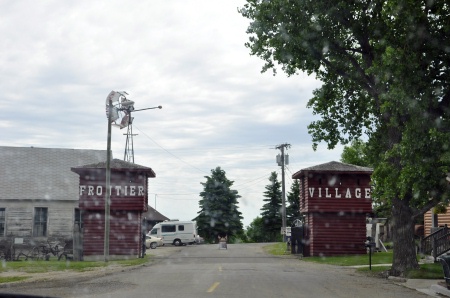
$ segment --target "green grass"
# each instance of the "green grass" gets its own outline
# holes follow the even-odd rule
[[[15,282],[24,280],[28,278],[29,277],[17,276],[11,276],[9,277],[0,277],[0,284],[3,283]]]
[[[407,278],[416,279],[442,279],[444,278],[444,274],[442,266],[440,263],[431,263],[429,264],[422,264],[420,265],[420,269],[416,270],[412,270],[407,272],[406,275]]]
[[[325,257],[306,257],[302,259],[303,261],[340,266],[364,266],[355,270],[366,273],[370,275],[377,275],[379,276],[386,271],[390,270],[393,258],[392,250],[387,252],[380,252],[372,253],[371,260],[372,267],[369,269],[369,254],[361,255],[329,256]],[[443,279],[444,275],[441,263],[429,263],[427,264],[421,264],[419,269],[406,272],[405,277],[413,279]],[[264,250],[268,253],[275,255],[282,255],[291,254],[286,249],[286,243],[276,243],[265,246]],[[378,266],[383,264],[387,264],[384,266]]]
[[[441,264],[437,263],[431,263],[429,264],[420,264],[420,268],[416,270],[411,270],[405,273],[405,278],[414,279],[443,279],[444,275],[443,270]],[[370,267],[358,268],[357,271],[364,272],[371,275],[379,275],[389,270],[390,270],[391,266],[374,266],[371,271],[369,268]]]
[[[0,262],[0,272],[15,271],[30,273],[34,273],[69,270],[76,271],[87,271],[93,268],[103,267],[116,265],[123,266],[131,266],[143,264],[149,262],[152,258],[146,255],[145,258],[136,258],[125,260],[121,260],[105,262],[101,261],[62,261],[52,260],[48,261],[40,260],[15,261],[5,262]]]
[[[390,270],[391,266],[390,265],[388,266],[372,266],[370,269],[369,266],[365,267],[357,268],[356,271],[364,273],[368,275],[378,277],[383,276],[383,277],[387,275],[386,273]]]
[[[286,243],[281,242],[279,243],[271,244],[263,247],[263,250],[268,253],[274,255],[286,255],[290,254],[290,251],[287,251],[287,247]]]
[[[309,257],[303,259],[306,261],[335,265],[344,266],[354,266],[365,265],[369,266],[369,254],[365,255],[351,255],[339,256],[317,257]],[[378,252],[376,253],[372,253],[371,260],[372,265],[381,264],[392,264],[392,253],[388,252]]]

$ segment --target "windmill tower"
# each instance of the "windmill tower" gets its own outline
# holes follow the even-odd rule
[[[113,105],[111,115],[111,121],[113,125],[122,129],[126,127],[127,129],[126,137],[126,141],[124,155],[124,161],[134,163],[134,148],[133,137],[137,134],[133,134],[132,126],[134,118],[130,114],[134,112],[152,109],[161,109],[162,106],[134,110],[134,101],[128,100],[126,97],[127,93],[124,91],[119,92],[115,91],[111,91],[107,98],[106,105],[107,116],[109,111],[108,106],[109,100],[111,99]]]
[[[134,163],[134,151],[133,136],[137,135],[138,134],[133,134],[132,125],[133,120],[134,118],[130,116],[130,119],[129,124],[127,127],[127,133],[123,135],[126,135],[126,141],[124,155],[124,161]]]

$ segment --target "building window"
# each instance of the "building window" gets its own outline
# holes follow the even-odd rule
[[[34,222],[33,237],[38,237],[47,236],[47,228],[48,212],[48,208],[36,207],[35,209]]]
[[[79,208],[75,208],[74,213],[74,225],[80,229],[82,228],[82,214],[80,209]]]
[[[0,208],[0,237],[4,237],[6,233],[6,212],[5,208]]]

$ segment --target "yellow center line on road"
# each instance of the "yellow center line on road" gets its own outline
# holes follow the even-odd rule
[[[212,293],[217,287],[218,285],[219,287],[220,282],[215,282],[207,291],[208,293]]]

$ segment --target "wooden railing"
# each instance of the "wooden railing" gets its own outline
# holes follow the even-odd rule
[[[436,262],[437,257],[441,255],[450,250],[450,229],[446,226],[437,230],[428,236],[422,239],[421,244],[421,253],[433,256]]]

